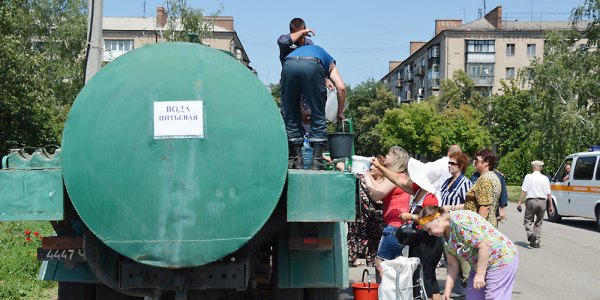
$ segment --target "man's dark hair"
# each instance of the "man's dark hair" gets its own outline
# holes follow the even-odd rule
[[[291,20],[289,25],[290,31],[291,33],[303,28],[304,26],[305,28],[305,23],[303,19],[299,18],[295,18]]]

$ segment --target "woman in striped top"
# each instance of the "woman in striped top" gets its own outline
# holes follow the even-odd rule
[[[468,165],[469,160],[466,154],[461,152],[450,157],[448,164],[449,171],[452,177],[447,179],[442,186],[441,191],[442,206],[447,210],[455,210],[456,206],[465,202],[465,198],[467,191],[473,186],[472,182],[463,175]]]

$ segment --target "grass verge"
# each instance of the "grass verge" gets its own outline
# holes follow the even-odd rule
[[[45,236],[49,236],[53,234],[53,229],[49,222],[0,222],[0,255],[1,259],[0,268],[0,299],[51,299],[55,297],[57,288],[56,282],[43,281],[37,280],[37,276],[39,269],[41,263],[36,260],[37,247],[41,245],[41,240],[33,233],[38,232],[38,235]],[[25,231],[30,230],[29,236],[31,240],[27,241]]]
[[[518,202],[521,192],[521,186],[507,186],[507,190],[509,199],[509,202]]]

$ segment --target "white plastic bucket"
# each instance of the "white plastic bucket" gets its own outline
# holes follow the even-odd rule
[[[325,108],[325,114],[327,119],[334,124],[338,123],[337,122],[337,111],[338,107],[337,98],[337,91],[333,90],[334,91],[329,91],[328,94],[326,103]],[[348,107],[350,102],[346,99],[344,107],[344,112]]]
[[[363,174],[369,170],[371,165],[371,158],[367,157],[359,156],[355,155],[353,156],[352,157],[352,166],[351,171],[356,174]]]

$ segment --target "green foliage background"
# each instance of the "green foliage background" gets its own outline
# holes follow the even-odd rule
[[[26,146],[41,146],[49,144],[59,144],[63,125],[70,107],[83,84],[84,58],[87,10],[86,6],[87,0],[43,0],[37,1],[9,0],[0,2],[0,153],[5,153],[11,148]]]

